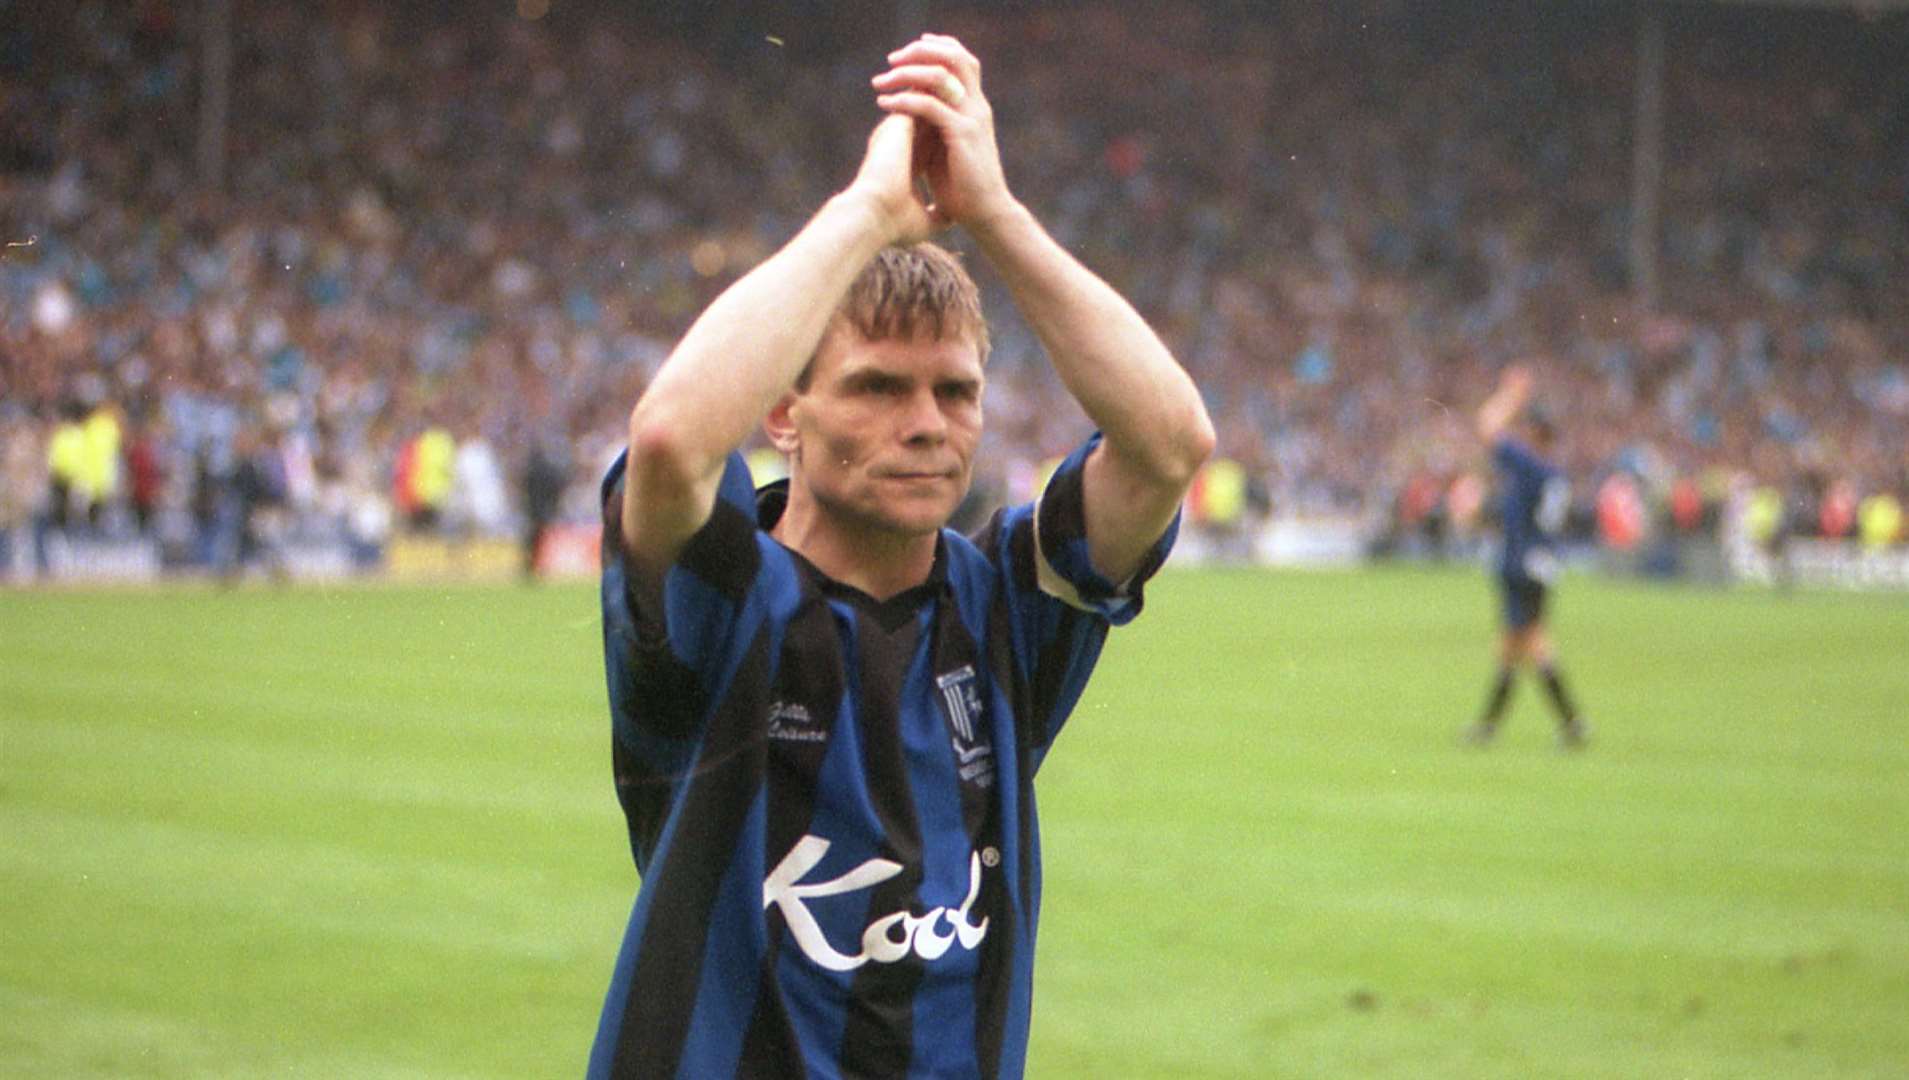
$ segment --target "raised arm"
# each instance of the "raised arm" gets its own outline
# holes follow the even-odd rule
[[[1522,411],[1530,398],[1532,387],[1532,378],[1528,370],[1519,364],[1505,369],[1495,390],[1479,408],[1475,420],[1477,435],[1488,445],[1495,443]]]
[[[1115,583],[1126,582],[1170,523],[1202,462],[1211,454],[1216,437],[1196,387],[1151,328],[1125,299],[1061,247],[1008,189],[1000,163],[990,107],[982,91],[979,61],[953,37],[927,35],[890,55],[891,69],[874,79],[880,106],[932,126],[943,146],[925,157],[936,217],[964,226],[1005,281],[1024,316],[1041,340],[1065,385],[1103,434],[1103,441],[1087,463],[1083,482],[1089,553],[1096,570]]]
[[[825,333],[830,316],[862,267],[885,245],[927,238],[935,224],[911,187],[915,122],[891,115],[874,129],[855,181],[829,201],[785,246],[726,289],[696,320],[633,409],[629,423],[629,457],[622,521],[626,549],[638,562],[658,569],[669,564],[711,514],[726,457],[746,439],[781,393],[793,384]]]
[[[1023,207],[973,232],[981,247],[1006,282],[1018,306],[1046,348],[1059,377],[1103,435],[1103,441],[1086,463],[1083,478],[1088,549],[1096,570],[1116,584],[1128,580],[1171,521],[1201,465],[1212,452],[1216,437],[1196,386],[1153,331],[1124,298],[1065,251]]]

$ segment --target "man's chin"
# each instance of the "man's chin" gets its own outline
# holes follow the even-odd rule
[[[889,503],[871,515],[885,530],[907,536],[916,536],[936,533],[948,523],[960,503],[959,497],[952,500],[944,497],[908,499]]]
[[[842,527],[901,540],[936,534],[951,520],[966,494],[966,485],[939,485],[940,490],[919,490],[899,496],[893,491],[862,490],[845,499],[818,498],[820,509]]]
[[[924,508],[918,511],[890,512],[881,516],[882,525],[889,531],[906,536],[916,536],[936,533],[952,519],[954,507],[946,507]]]

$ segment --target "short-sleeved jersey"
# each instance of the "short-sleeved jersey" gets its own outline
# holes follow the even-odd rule
[[[1491,453],[1499,475],[1499,502],[1502,536],[1498,573],[1509,581],[1548,583],[1555,576],[1557,563],[1553,547],[1568,507],[1569,487],[1563,474],[1522,442],[1508,437],[1495,441]]]
[[[755,492],[741,457],[731,456],[713,513],[660,580],[647,579],[621,554],[622,459],[606,475],[602,605],[616,784],[641,882],[589,1061],[592,1077],[1013,1077],[1024,1069],[1041,880],[1033,776],[1087,682],[1109,628],[1140,611],[1141,585],[1166,558],[1178,520],[1123,589],[1098,576],[1087,559],[1081,474],[1092,440],[1057,469],[1038,504],[1003,508],[973,538],[943,529],[928,581],[882,602],[831,579],[768,534],[787,499],[780,484]]]

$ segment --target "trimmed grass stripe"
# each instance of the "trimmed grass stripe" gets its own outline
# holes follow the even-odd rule
[[[1499,744],[1481,753],[1455,745],[1488,688],[1494,599],[1479,574],[1389,568],[1351,573],[1172,571],[1150,589],[1148,615],[1119,633],[1041,778],[1047,881],[1030,1072],[1034,1077],[1903,1077],[1909,1062],[1909,604],[1901,597],[1708,591],[1575,579],[1558,591],[1553,617],[1567,674],[1595,727],[1588,754],[1557,753],[1540,691],[1522,684]],[[635,883],[611,786],[594,590],[569,587],[0,593],[0,1075],[78,1077],[505,1077],[578,1075]]]

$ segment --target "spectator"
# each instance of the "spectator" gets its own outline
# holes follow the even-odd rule
[[[46,522],[46,501],[49,490],[47,454],[40,425],[31,413],[17,404],[0,405],[0,580],[29,580],[39,572],[41,562],[40,541]]]
[[[525,520],[522,538],[522,576],[527,581],[535,579],[539,556],[545,535],[556,520],[571,467],[562,441],[549,437],[533,440],[527,454],[522,475],[522,488]]]

